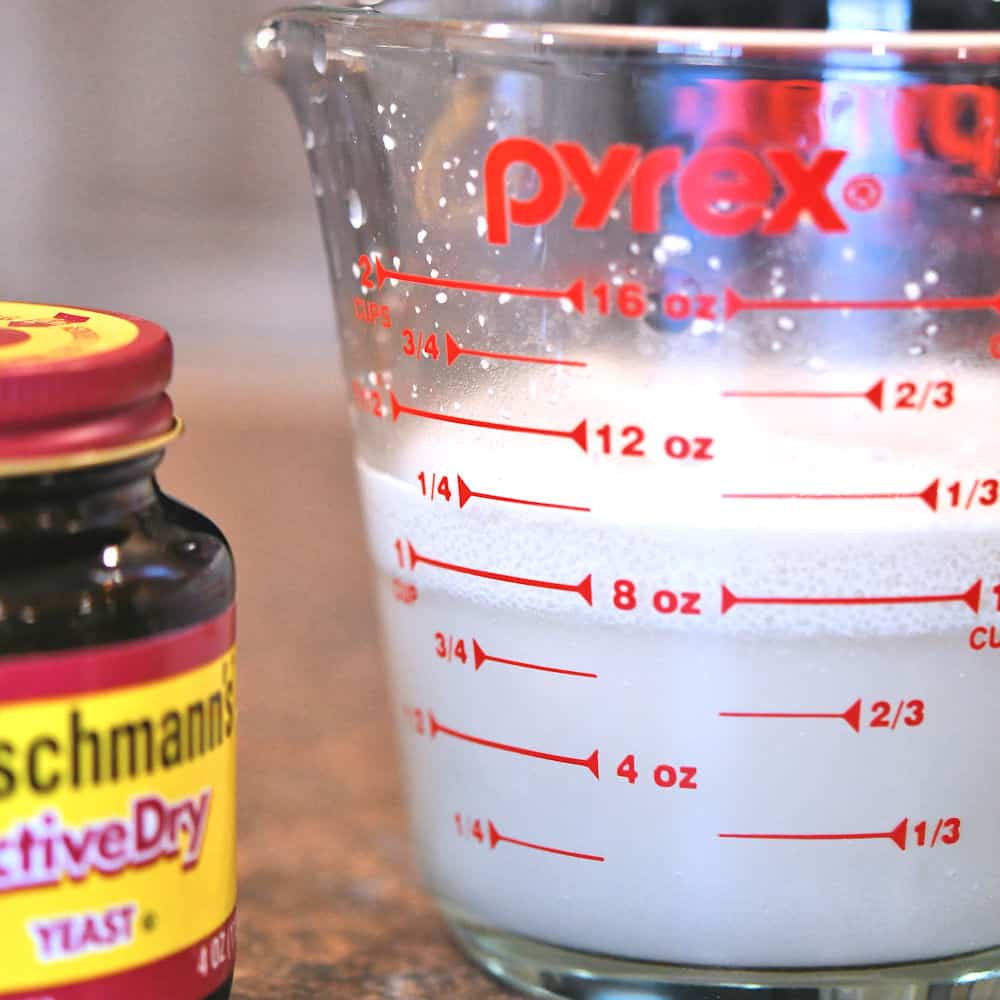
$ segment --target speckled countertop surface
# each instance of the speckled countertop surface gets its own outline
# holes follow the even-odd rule
[[[240,950],[235,997],[239,1000],[303,1000],[322,997],[355,1000],[500,1000],[511,997],[462,958],[418,882],[408,845],[376,634],[346,427],[339,406],[270,400],[223,404],[209,400],[186,402],[187,436],[173,449],[163,470],[163,486],[220,521],[235,547],[239,572],[241,701],[240,820]]]

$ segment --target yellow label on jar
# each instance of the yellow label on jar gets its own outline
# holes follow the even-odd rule
[[[230,922],[235,906],[235,661],[232,647],[204,662],[199,653],[219,637],[204,638],[215,622],[176,637],[125,644],[121,649],[135,669],[102,669],[100,650],[89,653],[90,681],[82,682],[88,664],[72,664],[81,654],[42,657],[0,658],[0,675],[14,680],[0,695],[0,997],[42,988],[59,998],[58,987],[108,981],[103,997],[136,996],[144,974],[174,1000],[200,1000],[231,972],[234,947]],[[46,692],[69,684],[70,690],[52,697]]]

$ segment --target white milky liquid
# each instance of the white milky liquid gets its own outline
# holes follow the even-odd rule
[[[428,885],[443,899],[485,925],[574,949],[667,963],[794,968],[905,962],[953,955],[1000,945],[1000,808],[998,804],[1000,668],[997,651],[972,649],[996,623],[1000,557],[994,507],[931,510],[923,500],[760,503],[721,500],[726,490],[919,491],[940,477],[940,509],[949,483],[985,476],[991,468],[984,445],[968,438],[969,413],[989,387],[965,385],[966,412],[920,423],[853,405],[815,418],[770,404],[706,412],[692,431],[715,436],[716,461],[684,464],[583,455],[567,440],[537,440],[435,425],[410,437],[398,479],[359,464],[398,709],[411,812]],[[588,514],[471,499],[465,507],[421,495],[420,471],[481,492],[592,507]],[[741,603],[747,597],[894,597],[955,595],[937,604],[806,605]],[[544,589],[463,574],[425,560],[573,586],[591,578],[592,606],[577,591]],[[669,589],[700,614],[660,613],[653,599]],[[614,606],[618,580],[635,583],[636,610]],[[744,718],[721,713],[819,713],[842,718]],[[780,460],[760,442],[767,425],[782,427]],[[594,408],[538,415],[570,427]],[[677,426],[668,409],[642,418],[650,427]],[[532,750],[573,761],[555,761],[488,744]],[[511,660],[575,673],[534,670],[497,661]],[[400,584],[416,587],[416,601],[400,601]],[[738,600],[723,614],[723,586]],[[474,642],[486,657],[476,670]],[[467,663],[454,655],[463,639]]]

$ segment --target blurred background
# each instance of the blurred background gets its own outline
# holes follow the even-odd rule
[[[48,300],[133,312],[160,321],[172,331],[178,347],[177,400],[183,412],[203,393],[281,401],[287,395],[324,397],[334,385],[332,315],[305,159],[294,122],[281,94],[268,83],[240,75],[240,40],[273,5],[261,0],[1,0],[0,89],[5,156],[0,167],[0,209],[5,237],[0,248],[0,293],[7,299]]]

